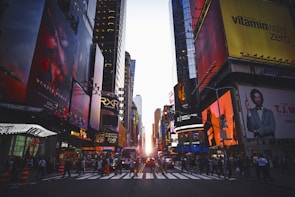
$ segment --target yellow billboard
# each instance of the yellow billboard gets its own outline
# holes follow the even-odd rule
[[[268,61],[272,63],[289,64],[295,65],[295,31],[288,8],[268,1],[256,0],[220,0],[220,4],[228,48],[229,57],[252,59],[263,62]]]

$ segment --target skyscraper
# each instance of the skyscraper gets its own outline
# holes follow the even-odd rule
[[[98,44],[101,50],[104,57],[103,84],[102,89],[103,91],[114,92],[117,96],[119,93],[119,89],[124,88],[125,47],[125,35],[126,13],[126,0],[97,0],[95,20],[93,36],[93,42]]]
[[[172,32],[174,40],[173,46],[175,46],[176,67],[177,73],[178,88],[183,88],[183,99],[177,98],[178,94],[175,93],[176,98],[175,105],[175,109],[182,112],[189,113],[194,111],[197,103],[195,98],[191,93],[196,84],[197,75],[195,59],[195,52],[193,35],[191,21],[190,7],[189,0],[170,0],[170,11],[172,23]],[[183,102],[176,102],[180,99]]]

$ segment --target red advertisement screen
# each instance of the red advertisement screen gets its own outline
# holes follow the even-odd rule
[[[79,128],[83,128],[87,129],[88,125],[88,119],[90,100],[90,96],[86,94],[80,85],[76,82],[73,83],[73,88],[72,93],[70,110],[69,117],[69,123],[79,127]]]
[[[215,73],[219,70],[221,65],[225,62],[227,56],[225,44],[225,38],[223,30],[220,10],[219,6],[218,1],[212,1],[212,3],[199,33],[196,39],[195,45],[196,49],[196,62],[198,73],[198,82],[202,90],[202,86],[206,86],[211,77]]]
[[[74,67],[77,67],[77,40],[74,32],[56,4],[55,1],[46,1],[46,5],[44,11],[40,28],[31,69],[30,76],[27,89],[26,102],[31,105],[44,108],[52,112],[56,115],[62,117],[66,117],[69,105],[72,78]]]
[[[215,145],[217,146],[222,145],[222,140],[220,130],[220,118],[224,119],[225,126],[223,129],[226,134],[226,138],[223,143],[227,146],[237,145],[238,141],[236,133],[235,118],[233,109],[231,96],[230,91],[228,91],[217,100],[208,107],[202,111],[202,116],[204,127],[208,130],[204,130],[204,131],[206,135],[207,133],[209,146],[213,146]]]

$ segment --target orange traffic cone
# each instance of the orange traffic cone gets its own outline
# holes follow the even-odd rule
[[[64,164],[62,161],[59,165],[59,167],[58,174],[63,175],[64,173]]]
[[[25,167],[22,169],[21,182],[22,183],[28,183],[29,181],[29,171],[30,171],[29,167]]]
[[[6,169],[5,167],[0,177],[0,183],[4,185],[3,186],[7,187],[10,181],[11,172],[10,168],[6,167]]]

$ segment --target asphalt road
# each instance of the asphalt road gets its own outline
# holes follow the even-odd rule
[[[67,177],[63,178],[59,175],[48,177],[38,181],[25,184],[1,188],[0,197],[22,197],[26,196],[35,197],[61,197],[59,196],[73,197],[100,196],[113,197],[181,197],[185,196],[192,197],[210,197],[214,196],[241,197],[263,197],[294,196],[295,188],[287,188],[272,184],[266,184],[262,182],[253,181],[237,177],[227,180],[220,178],[216,175],[212,176],[204,174],[192,174],[185,172],[182,173],[178,168],[173,169],[169,169],[167,173],[150,172],[150,169],[143,166],[140,171],[138,177],[130,176],[128,170],[124,170],[122,175],[119,174],[116,176],[112,173],[103,177],[88,171],[86,174],[79,176],[73,173],[71,178]]]

